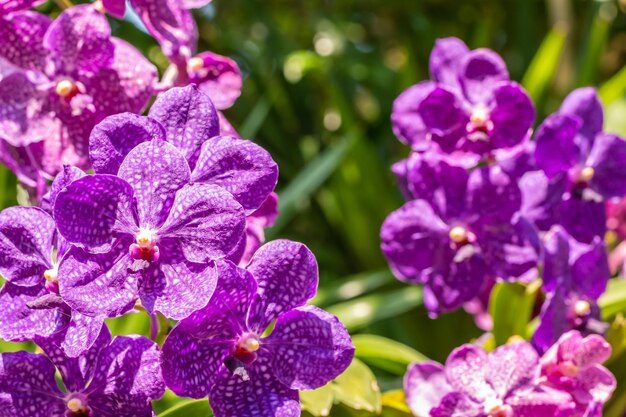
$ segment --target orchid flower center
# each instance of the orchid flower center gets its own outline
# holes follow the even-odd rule
[[[494,398],[488,398],[484,403],[484,411],[487,416],[492,417],[512,417],[512,410],[510,406],[503,403],[502,399]]]
[[[46,281],[45,283],[45,287],[49,292],[59,294],[58,277],[58,268],[59,266],[57,262],[52,268],[45,271],[43,275]]]
[[[157,245],[158,237],[153,230],[145,229],[140,229],[139,233],[136,234],[135,239],[135,243],[131,244],[129,250],[131,258],[137,260],[143,260],[151,262],[157,262],[160,253]]]
[[[578,373],[578,366],[574,363],[571,361],[566,361],[559,363],[557,366],[558,371],[562,376],[571,377],[575,377]]]
[[[104,15],[105,13],[106,15],[106,10],[103,4],[102,0],[96,0],[96,1],[92,3],[94,8],[100,13]]]
[[[67,79],[61,79],[63,80],[58,81],[55,88],[55,92],[61,97],[67,97],[74,93],[77,89],[76,85],[71,81]]]
[[[595,171],[593,167],[585,166],[580,172],[578,177],[578,181],[582,183],[587,183],[592,180],[595,174]]]
[[[193,74],[198,72],[204,68],[204,61],[202,58],[198,57],[191,57],[187,62],[187,70],[188,72]]]
[[[578,300],[574,305],[574,313],[579,317],[584,317],[588,316],[591,312],[591,306],[589,302],[584,300]]]
[[[256,334],[252,333],[245,333],[240,336],[235,345],[233,354],[232,355],[236,360],[246,365],[250,365],[256,360],[257,356],[257,352],[261,345],[260,339]]]
[[[90,417],[90,409],[87,404],[86,398],[82,396],[72,396],[66,403],[67,408],[69,412],[66,413],[66,416],[73,417]]]
[[[451,228],[449,232],[449,236],[452,241],[456,243],[464,243],[468,241],[468,233],[467,229],[461,226],[456,226]]]
[[[470,119],[466,126],[466,130],[468,134],[469,139],[473,141],[483,141],[488,140],[492,133],[494,128],[494,125],[490,118],[489,110],[483,105],[478,105],[473,108],[470,115]]]

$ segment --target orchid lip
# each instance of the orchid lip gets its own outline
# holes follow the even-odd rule
[[[56,83],[55,90],[55,91],[59,96],[63,97],[67,97],[73,93],[76,89],[77,88],[75,84],[70,80],[66,79],[62,79]]]

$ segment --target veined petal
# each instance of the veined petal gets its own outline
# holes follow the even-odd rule
[[[239,242],[244,232],[245,218],[242,207],[235,201],[231,194],[218,186],[207,184],[193,184],[184,187],[177,192],[171,209],[165,222],[159,231],[159,235],[179,242],[185,257],[189,260],[195,262],[202,262],[224,258]]]
[[[14,206],[0,212],[0,274],[6,279],[16,285],[32,286],[42,283],[44,279],[43,275],[46,270],[52,267],[51,261],[55,231],[54,221],[51,216],[39,208]]]
[[[190,169],[183,155],[171,144],[160,139],[154,139],[149,142],[143,142],[132,149],[125,158],[119,169],[118,176],[127,182],[133,188],[137,203],[139,226],[150,229],[160,227],[165,221],[174,203],[176,192],[189,182],[190,176]]]
[[[160,95],[150,109],[149,116],[161,123],[166,129],[167,140],[180,150],[189,163],[190,167],[194,168],[202,144],[211,137],[218,136],[220,132],[217,112],[210,98],[199,90],[195,85],[190,85],[183,88],[173,88]]]
[[[65,335],[61,343],[61,347],[67,356],[75,358],[83,355],[90,350],[103,331],[104,325],[104,316],[100,316],[92,317],[84,315],[76,311],[72,311],[69,325],[65,331]]]
[[[165,140],[165,129],[152,118],[130,113],[111,115],[95,126],[91,133],[89,151],[91,161],[96,173],[116,175],[124,159],[133,148],[143,142],[148,142],[155,138]]]
[[[242,206],[249,212],[254,211],[265,201],[276,185],[278,178],[278,167],[269,153],[259,146],[248,140],[238,139],[227,137],[218,137],[205,142],[202,146],[201,151],[191,176],[192,182],[213,184],[218,185],[229,191]]]
[[[505,398],[510,394],[520,390],[525,390],[535,385],[540,373],[539,356],[531,344],[525,341],[519,341],[505,344],[497,348],[489,355],[486,370],[486,380],[494,390],[498,398]]]
[[[447,360],[445,366],[446,377],[448,382],[452,387],[455,390],[465,394],[475,400],[481,401],[495,394],[494,390],[486,381],[489,360],[488,355],[482,348],[470,344],[466,344],[452,351]]]
[[[273,354],[272,367],[276,378],[292,389],[315,389],[321,387],[341,374],[350,364],[354,356],[354,348],[347,330],[338,318],[314,306],[304,306],[289,311],[279,316],[270,336],[261,341],[262,345]]]
[[[11,64],[23,69],[34,70],[44,72],[49,54],[43,45],[44,34],[52,22],[50,18],[40,13],[28,11],[23,12],[13,13],[10,17],[6,16],[0,16],[0,58],[3,58]],[[0,15],[3,14],[2,10],[7,8],[6,0],[0,7]]]
[[[53,182],[50,187],[50,191],[47,204],[49,205],[47,210],[51,213],[53,213],[57,197],[59,193],[66,187],[76,180],[82,178],[86,176],[85,172],[79,168],[67,165],[63,167],[63,169],[55,178]],[[60,258],[59,256],[56,257]]]
[[[286,311],[303,305],[315,295],[319,279],[317,262],[312,252],[303,244],[286,240],[275,240],[264,245],[256,252],[247,268],[257,281],[258,285],[258,293],[252,304],[248,324],[253,329],[262,332],[270,322]]]
[[[407,403],[412,412],[417,416],[426,416],[430,415],[430,410],[436,407],[441,401],[444,396],[452,390],[446,379],[444,368],[441,364],[431,361],[420,363],[414,363],[409,366],[404,378],[403,386]]]
[[[110,250],[115,233],[132,233],[137,228],[133,216],[133,189],[127,182],[120,178],[109,175],[103,174],[84,177],[73,182],[63,189],[56,198],[54,210],[54,217],[60,234],[70,242],[92,253],[104,253]]]

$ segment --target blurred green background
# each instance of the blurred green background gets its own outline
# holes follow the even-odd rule
[[[504,55],[512,78],[524,84],[537,104],[539,119],[556,109],[564,96],[576,86],[597,85],[606,106],[606,128],[626,136],[626,1],[545,0],[466,1],[446,0],[214,0],[208,7],[194,11],[200,32],[199,51],[210,50],[236,59],[244,74],[243,94],[226,115],[243,137],[252,139],[270,151],[280,168],[279,192],[281,216],[267,238],[288,238],[306,243],[317,256],[321,275],[320,290],[316,302],[339,316],[353,333],[377,334],[403,343],[431,358],[442,362],[453,348],[480,335],[471,317],[462,311],[430,321],[421,305],[421,289],[400,284],[391,276],[379,249],[379,228],[386,215],[404,202],[388,167],[408,154],[408,149],[393,137],[389,117],[393,100],[407,87],[428,77],[428,57],[436,37],[458,36],[472,48],[489,47]],[[395,351],[387,344],[375,349],[377,341],[363,337],[359,357],[372,366],[383,391],[399,388],[404,365],[369,357],[367,347],[414,360],[416,352]],[[132,42],[163,70],[168,64],[153,39],[139,29],[132,19],[122,22],[111,19],[114,34]],[[15,179],[3,170],[3,181],[7,184],[2,201],[5,206],[15,204]],[[356,408],[380,407],[369,399],[352,406]],[[42,8],[53,15],[59,12],[52,3]],[[118,322],[120,333],[137,327]],[[329,395],[323,394],[312,403],[324,404]],[[384,401],[389,405],[396,398],[389,394]]]

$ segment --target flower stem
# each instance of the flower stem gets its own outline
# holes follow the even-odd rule
[[[158,318],[156,313],[154,314],[149,314],[151,327],[150,325],[150,338],[154,341],[156,341],[157,337],[159,334],[160,327]]]
[[[69,8],[73,6],[73,2],[72,4],[71,0],[55,0],[55,2],[62,10]]]

